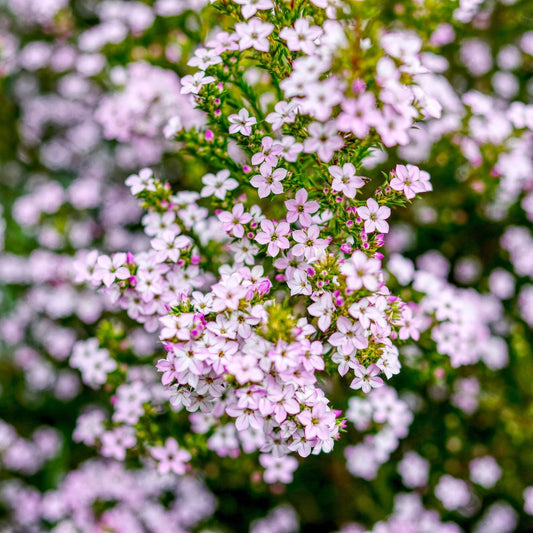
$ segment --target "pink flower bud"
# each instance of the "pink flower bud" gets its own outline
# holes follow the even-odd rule
[[[272,286],[271,282],[267,279],[262,279],[257,288],[257,290],[260,296],[267,294],[270,290]]]
[[[437,379],[444,379],[445,375],[445,373],[444,369],[440,368],[436,368],[438,369],[435,369],[434,374]]]
[[[355,94],[359,94],[363,92],[366,88],[366,83],[360,78],[356,78],[358,79],[355,79],[352,85],[352,89]]]
[[[343,243],[340,248],[340,250],[344,253],[349,254],[350,252],[351,254],[352,248],[351,244],[347,243]]]

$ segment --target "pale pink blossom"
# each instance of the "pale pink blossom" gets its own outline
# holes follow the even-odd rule
[[[295,120],[298,106],[296,102],[292,102],[281,101],[276,103],[275,108],[274,106],[275,111],[268,114],[266,118],[266,121],[271,124],[274,131],[280,129],[284,124],[293,123]]]
[[[359,365],[354,368],[355,377],[349,387],[356,390],[361,389],[364,393],[368,393],[371,389],[380,387],[384,385],[384,383],[382,379],[378,377],[381,371],[375,364],[371,364],[367,369],[363,365]]]
[[[250,136],[252,130],[252,126],[257,123],[257,119],[254,117],[250,117],[248,110],[242,107],[238,114],[233,114],[228,117],[228,121],[230,122],[229,133],[231,134],[240,133],[245,136]]]
[[[235,0],[235,4],[236,3],[241,5],[241,12],[244,19],[248,19],[256,14],[257,10],[267,10],[275,8],[272,0]]]
[[[369,291],[373,291],[377,290],[379,283],[378,273],[380,272],[381,264],[378,259],[368,257],[362,252],[358,250],[352,254],[350,259],[341,265],[340,270],[347,278],[346,282],[349,290],[359,290],[364,287]]]
[[[205,175],[202,179],[204,186],[201,192],[201,196],[204,197],[214,196],[222,200],[225,198],[227,192],[233,190],[238,187],[238,182],[234,179],[229,177],[231,173],[226,169],[220,171],[215,175],[210,173]]]
[[[181,94],[198,94],[202,86],[211,83],[215,81],[215,78],[212,76],[205,76],[205,72],[201,71],[193,75],[189,75],[185,76],[181,79]]]
[[[265,162],[272,167],[276,167],[278,161],[278,157],[282,152],[282,146],[279,142],[275,141],[270,137],[267,136],[262,138],[262,148],[261,152],[254,154],[251,161],[253,165],[258,165]]]
[[[261,222],[261,231],[257,233],[255,240],[259,243],[264,245],[268,244],[268,253],[271,257],[275,257],[279,252],[290,247],[290,243],[286,236],[290,233],[290,225],[286,222],[281,222],[274,224],[271,220],[266,219]]]
[[[243,225],[248,223],[252,220],[252,216],[248,213],[244,211],[244,205],[240,203],[234,206],[231,213],[227,211],[222,212],[218,214],[219,220],[223,223],[222,227],[226,232],[231,233],[237,238],[241,239],[244,235],[244,229]]]
[[[150,448],[150,453],[154,459],[158,462],[157,467],[159,474],[166,474],[170,472],[180,475],[186,473],[186,463],[191,460],[191,455],[188,451],[179,448],[177,441],[173,437],[168,437],[164,445]]]
[[[283,186],[281,182],[287,175],[287,170],[283,168],[278,168],[274,169],[266,162],[260,166],[260,174],[254,175],[250,181],[251,185],[258,189],[258,194],[261,199],[267,197],[271,194],[279,194],[283,193]]]
[[[274,28],[273,24],[261,21],[259,18],[254,17],[247,22],[244,22],[235,24],[235,30],[239,38],[239,45],[241,50],[252,48],[261,52],[268,52],[270,47],[268,37],[272,32]]]
[[[298,468],[298,461],[293,457],[286,455],[287,456],[278,457],[268,454],[261,454],[259,460],[262,466],[266,469],[264,473],[264,479],[266,483],[272,483],[279,482],[287,484],[291,482],[293,478],[293,472]]]
[[[342,192],[347,198],[355,198],[358,189],[364,186],[365,182],[365,177],[356,175],[356,171],[355,166],[351,163],[345,163],[342,168],[336,165],[328,167],[329,172],[334,178],[331,185],[332,190],[336,192]]]
[[[297,230],[293,232],[292,237],[298,243],[292,247],[292,253],[297,257],[302,256],[303,255],[308,262],[320,256],[328,246],[328,241],[325,239],[319,238],[320,230],[319,226],[313,225],[302,230]]]
[[[391,180],[390,184],[391,188],[397,191],[403,191],[407,199],[413,199],[417,193],[421,193],[426,191],[426,186],[421,179],[420,170],[418,167],[409,164],[407,165],[397,165],[394,172],[394,176]]]
[[[307,153],[316,153],[321,160],[325,162],[330,161],[336,151],[344,146],[344,140],[338,134],[335,121],[330,121],[324,124],[319,122],[312,122],[308,128],[309,137],[304,142],[304,151]]]
[[[287,214],[286,218],[287,222],[293,223],[299,221],[302,227],[309,227],[312,223],[311,215],[319,210],[320,204],[316,201],[307,201],[308,195],[307,191],[304,188],[297,191],[294,199],[285,201],[285,205],[287,209]]]
[[[294,21],[293,28],[289,27],[284,27],[279,34],[279,37],[287,42],[287,47],[292,51],[302,51],[307,54],[311,54],[314,50],[316,46],[316,42],[322,33],[322,29],[318,26],[311,26],[306,19],[301,18]]]
[[[366,203],[366,206],[357,207],[357,214],[365,221],[364,226],[365,232],[368,234],[377,230],[381,233],[387,233],[389,230],[389,225],[385,220],[390,217],[391,212],[390,208],[386,206],[380,206],[373,198],[369,198]]]

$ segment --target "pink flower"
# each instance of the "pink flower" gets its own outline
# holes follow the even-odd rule
[[[330,161],[336,151],[344,146],[344,140],[338,135],[335,121],[330,121],[324,124],[319,122],[312,122],[308,128],[309,137],[304,142],[304,151],[307,153],[316,153],[321,160],[325,162]]]
[[[317,437],[320,439],[325,440],[329,438],[336,421],[335,413],[323,402],[318,402],[313,406],[312,411],[307,409],[300,413],[297,418],[305,427],[305,436],[308,440]]]
[[[235,376],[235,378],[240,384],[244,384],[248,382],[260,382],[264,377],[264,373],[259,367],[257,358],[254,355],[249,354],[243,355],[233,358],[227,365],[227,371]]]
[[[394,375],[400,372],[401,365],[399,361],[397,348],[393,347],[385,347],[381,357],[376,364],[385,375],[389,379]]]
[[[264,198],[270,195],[270,193],[277,194],[281,194],[283,191],[283,186],[281,182],[287,175],[287,170],[282,168],[274,169],[266,162],[261,165],[260,170],[261,174],[256,175],[250,180],[251,185],[257,188],[259,197]]]
[[[364,227],[366,234],[371,233],[377,230],[381,233],[387,233],[389,230],[389,225],[385,220],[390,216],[391,212],[390,208],[386,206],[380,206],[373,198],[369,198],[366,203],[368,205],[357,208],[357,213],[365,222]]]
[[[159,263],[167,260],[175,262],[179,259],[181,249],[185,248],[191,244],[191,238],[183,235],[177,235],[173,230],[166,230],[161,233],[161,235],[155,238],[150,241],[152,247],[156,252],[157,250],[156,259]]]
[[[240,39],[239,42],[240,50],[252,48],[262,52],[269,52],[269,42],[267,37],[271,34],[274,28],[274,25],[270,23],[264,23],[259,19],[254,17],[247,22],[239,23],[235,24],[235,30]]]
[[[349,355],[354,354],[358,350],[365,349],[368,345],[368,340],[365,335],[365,332],[358,322],[352,324],[351,320],[346,317],[339,317],[337,321],[337,332],[334,333],[329,337],[328,342],[333,346],[338,347],[343,355]]]
[[[387,305],[386,299],[380,296],[377,300],[377,305],[371,305],[371,302],[369,298],[363,298],[357,302],[353,303],[348,310],[351,316],[359,321],[363,328],[369,329],[372,321],[373,322],[385,328],[387,322],[384,315],[384,311]]]
[[[122,280],[128,279],[131,275],[129,270],[126,265],[126,253],[117,253],[111,257],[104,255],[98,257],[94,273],[94,279],[99,280],[107,287],[110,287],[113,282],[117,279]]]
[[[177,441],[173,438],[169,437],[166,441],[164,446],[156,446],[150,449],[151,456],[158,461],[157,469],[160,474],[166,474],[170,472],[180,475],[185,473],[186,469],[186,464],[191,458],[191,454],[187,451],[179,448]]]
[[[320,122],[313,122],[308,126],[309,137],[304,142],[304,152],[308,153],[316,153],[321,160],[327,163],[333,156],[336,151],[341,149],[344,145],[344,141],[341,136],[337,134],[337,128],[335,121],[331,120],[323,124]]]
[[[340,266],[340,270],[347,278],[346,282],[347,286],[350,290],[359,290],[364,287],[370,291],[376,291],[379,285],[379,280],[378,276],[382,265],[378,259],[368,257],[362,252],[358,250],[352,254],[351,258]]]
[[[266,219],[261,222],[261,227],[262,231],[257,233],[255,240],[261,244],[265,245],[268,244],[268,253],[271,257],[275,257],[279,252],[281,250],[289,248],[290,246],[289,240],[284,236],[290,234],[290,225],[286,222],[281,222],[275,225],[272,221]]]
[[[182,313],[178,315],[169,314],[158,319],[163,326],[160,333],[160,339],[169,339],[176,337],[181,340],[185,341],[190,339],[190,330],[194,320],[194,313]]]
[[[303,151],[303,144],[299,142],[296,142],[295,138],[291,136],[284,136],[281,140],[281,146],[282,150],[281,155],[286,161],[291,162],[296,162],[299,154]]]
[[[357,138],[364,138],[369,134],[370,128],[379,120],[380,116],[375,103],[375,97],[371,92],[361,94],[357,99],[346,99],[341,103],[342,111],[337,118],[337,126],[340,131],[353,133]]]
[[[312,287],[308,280],[308,275],[303,271],[298,269],[294,271],[292,279],[288,280],[287,284],[291,291],[291,296],[299,294],[310,295],[312,292]]]
[[[271,124],[274,131],[280,129],[283,124],[292,123],[295,121],[297,108],[297,104],[293,102],[280,101],[274,107],[275,111],[267,115],[266,121]]]
[[[331,293],[327,292],[318,297],[316,301],[307,308],[308,312],[311,316],[318,317],[318,326],[321,331],[327,331],[331,324],[332,316],[335,310]]]
[[[302,111],[322,122],[324,122],[330,118],[333,108],[341,102],[343,98],[343,84],[336,76],[331,76],[322,81],[312,81],[305,84],[303,88],[304,98],[299,100]],[[332,122],[335,123],[334,119]]]
[[[235,3],[242,5],[241,12],[244,19],[248,19],[254,15],[255,15],[258,10],[267,10],[275,8],[272,0],[235,0]]]
[[[203,85],[211,83],[215,81],[215,78],[212,76],[205,76],[205,72],[201,71],[193,75],[189,75],[185,76],[181,79],[181,94],[198,94],[200,90]]]
[[[250,136],[252,129],[251,127],[257,123],[257,119],[254,117],[250,117],[248,110],[242,107],[238,114],[233,114],[228,117],[228,121],[230,122],[229,133],[231,134],[240,133],[245,136]]]
[[[341,376],[344,376],[349,370],[355,368],[359,364],[357,360],[353,354],[347,354],[345,355],[338,351],[337,351],[331,356],[331,360],[338,365],[338,371]]]
[[[238,431],[242,431],[248,429],[250,426],[256,429],[260,430],[263,426],[264,421],[260,413],[253,408],[247,407],[241,407],[236,404],[226,406],[226,413],[230,416],[236,418],[235,425]],[[260,377],[257,381],[261,379]]]
[[[135,195],[145,190],[154,192],[156,190],[154,178],[152,170],[148,168],[144,168],[140,170],[138,175],[131,175],[126,179],[125,183],[130,189],[132,194]]]
[[[74,345],[72,354],[70,358],[70,366],[79,369],[82,375],[82,378],[85,383],[94,388],[103,385],[107,380],[108,374],[117,368],[117,362],[111,358],[108,350],[104,348],[99,348],[99,344],[97,339],[93,338],[86,341],[79,341]]]
[[[405,306],[402,310],[400,322],[399,338],[403,340],[410,338],[418,342],[420,336],[420,332],[422,328],[422,320],[418,317],[413,315],[413,311],[409,306]]]
[[[136,439],[133,428],[128,426],[120,426],[104,433],[101,439],[102,443],[101,454],[105,457],[111,457],[122,462],[126,457],[126,449],[131,448],[136,445]]]
[[[282,152],[283,147],[279,142],[275,141],[270,137],[267,136],[262,139],[262,151],[257,153],[253,155],[251,161],[253,165],[258,165],[265,162],[272,167],[275,167],[278,163],[278,157]]]
[[[466,507],[471,501],[472,497],[468,484],[464,480],[456,478],[446,474],[440,477],[439,481],[434,490],[435,495],[441,502],[445,509],[452,511],[456,510],[462,507]]]
[[[238,182],[234,179],[229,177],[230,175],[230,171],[226,169],[220,171],[215,175],[210,173],[205,175],[202,179],[204,186],[201,192],[201,196],[204,197],[214,196],[222,200],[225,198],[227,192],[233,190],[238,187]]]
[[[280,482],[283,483],[290,483],[293,478],[293,472],[297,469],[298,465],[297,459],[291,456],[276,457],[268,454],[262,454],[259,458],[261,465],[265,468],[264,477],[265,482],[270,483]]]
[[[318,237],[320,233],[320,229],[317,225],[313,225],[306,229],[294,231],[292,235],[293,239],[298,243],[292,249],[293,255],[298,257],[303,255],[308,262],[320,256],[328,246],[328,242],[326,239],[322,239]]]
[[[284,27],[279,34],[279,37],[287,42],[288,49],[292,51],[302,51],[307,54],[312,54],[316,46],[316,41],[322,33],[322,29],[318,26],[310,26],[309,22],[305,19],[301,18],[294,22],[294,28],[288,27]]]
[[[167,386],[173,382],[175,378],[175,369],[173,363],[168,359],[160,359],[156,364],[156,369],[160,372],[162,372],[161,381],[164,386]]]
[[[313,223],[310,215],[318,211],[320,204],[316,201],[307,201],[308,195],[307,191],[304,189],[300,189],[296,194],[294,199],[285,201],[285,205],[288,209],[286,218],[287,222],[292,223],[296,222],[298,220],[303,227],[308,227]]]
[[[235,310],[239,307],[240,301],[245,298],[247,291],[246,287],[241,285],[242,278],[237,274],[234,274],[223,279],[212,287],[212,291],[215,297],[213,303],[213,311],[218,312],[228,309]],[[211,323],[207,326],[209,329]]]
[[[280,387],[280,386],[269,389],[269,398],[272,404],[275,421],[280,424],[286,419],[288,414],[294,415],[300,412],[300,405],[295,396],[295,389],[293,385],[287,385],[284,387]]]
[[[252,216],[248,213],[244,212],[244,205],[240,203],[235,205],[231,213],[226,211],[219,213],[218,216],[219,220],[223,223],[222,227],[226,232],[231,233],[238,238],[242,238],[244,235],[244,229],[243,224],[246,224],[252,220]]]
[[[199,68],[200,70],[205,71],[209,66],[218,64],[222,62],[222,60],[215,49],[208,49],[200,47],[195,50],[194,55],[187,63],[188,66],[194,66]]]
[[[205,366],[202,360],[206,357],[193,351],[193,346],[190,344],[181,343],[174,346],[174,361],[173,361],[175,372],[179,375],[183,373],[190,373],[196,376],[200,376],[203,374]]]
[[[390,184],[391,188],[397,191],[403,191],[407,199],[411,199],[415,197],[417,193],[421,193],[426,191],[426,186],[422,180],[420,170],[417,166],[408,164],[409,165],[397,165],[394,172],[395,177],[391,180]],[[429,179],[429,174],[426,173],[428,177]]]
[[[365,178],[361,176],[357,176],[355,166],[351,163],[345,163],[342,168],[338,166],[329,166],[329,172],[334,178],[331,185],[332,190],[336,192],[342,192],[346,197],[354,199],[357,189],[363,187],[365,183]]]
[[[385,146],[390,147],[397,145],[404,145],[408,144],[410,138],[408,132],[412,125],[412,120],[410,117],[396,111],[394,107],[390,105],[385,105],[383,109],[382,114],[376,121],[374,125],[376,130],[380,136]]]
[[[380,373],[380,369],[375,364],[371,364],[367,369],[363,365],[359,365],[354,368],[355,377],[349,387],[356,390],[361,389],[364,393],[368,393],[373,388],[378,388],[384,385],[384,383],[382,379],[378,377]]]
[[[282,372],[290,368],[294,368],[298,366],[298,354],[293,352],[289,351],[286,342],[280,341],[275,347],[268,352],[268,358],[273,362],[275,367],[278,372]]]

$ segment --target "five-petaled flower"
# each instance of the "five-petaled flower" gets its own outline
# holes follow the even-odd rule
[[[365,183],[365,178],[361,176],[356,175],[356,171],[355,166],[351,163],[345,163],[342,168],[336,165],[329,167],[329,172],[334,178],[331,185],[332,190],[336,192],[342,192],[347,198],[355,198],[358,189],[362,187]]]
[[[290,227],[287,222],[283,221],[276,224],[268,219],[266,219],[261,222],[261,231],[257,233],[256,238],[257,242],[264,245],[268,244],[267,252],[271,257],[275,257],[280,251],[290,247],[289,241],[286,235],[290,234]]]
[[[252,126],[257,123],[257,119],[249,114],[248,109],[242,108],[238,114],[233,114],[228,117],[228,121],[230,122],[229,133],[231,134],[240,133],[245,136],[250,136],[252,130]]]
[[[297,221],[304,227],[309,227],[312,223],[311,215],[319,209],[320,205],[318,202],[313,200],[307,202],[308,194],[304,188],[297,191],[294,199],[285,201],[285,205],[287,209],[287,214],[286,218],[287,222],[293,223]]]
[[[389,225],[385,220],[390,217],[391,212],[390,208],[384,205],[380,206],[373,198],[369,198],[366,203],[366,206],[357,207],[357,214],[365,221],[364,225],[364,229],[367,234],[371,233],[377,230],[381,233],[387,233],[389,230]]]
[[[202,179],[204,186],[201,192],[201,196],[204,197],[214,196],[222,200],[225,198],[227,192],[233,190],[238,187],[238,182],[234,179],[229,177],[230,175],[230,171],[226,169],[220,171],[215,175],[210,173],[205,175]]]
[[[170,472],[180,475],[186,472],[188,462],[191,458],[191,454],[186,450],[179,448],[177,441],[174,438],[168,437],[164,445],[151,447],[150,449],[150,453],[157,462],[157,469],[160,474],[166,474]]]
[[[381,371],[377,365],[372,364],[367,367],[359,364],[353,370],[356,377],[353,380],[350,385],[351,388],[356,390],[361,389],[364,393],[368,393],[371,389],[380,387],[384,385],[383,380],[379,377],[378,377]]]
[[[260,174],[254,175],[250,181],[251,185],[257,188],[259,197],[264,198],[270,195],[270,193],[277,194],[283,193],[283,186],[281,182],[287,175],[287,170],[283,168],[278,168],[274,169],[266,162],[260,166]]]
[[[263,22],[258,18],[254,17],[247,22],[244,22],[235,24],[235,30],[239,38],[239,45],[241,50],[252,48],[262,52],[268,52],[270,47],[268,37],[274,29],[274,25],[267,22]]]

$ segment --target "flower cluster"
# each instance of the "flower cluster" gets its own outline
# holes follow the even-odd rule
[[[96,257],[92,252],[80,261],[90,283],[105,286],[134,319],[153,332],[158,319],[167,357],[157,363],[164,385],[172,390],[171,405],[194,413],[194,424],[210,435],[207,446],[223,456],[258,450],[280,458],[294,450],[301,456],[330,450],[343,424],[316,380],[319,373],[350,378],[350,388],[368,393],[401,370],[394,339],[418,338],[420,330],[409,306],[390,293],[383,280],[380,248],[388,231],[392,206],[405,204],[417,194],[431,190],[429,175],[413,165],[397,165],[375,196],[363,192],[368,179],[356,173],[369,149],[353,156],[351,151],[373,130],[385,145],[405,144],[414,120],[432,109],[431,98],[422,99],[419,87],[400,83],[400,75],[418,72],[420,43],[413,35],[411,48],[399,49],[402,34],[389,34],[381,43],[386,54],[377,64],[380,93],[365,92],[363,80],[355,79],[348,90],[346,81],[330,71],[333,60],[348,44],[348,35],[331,14],[321,27],[314,25],[303,41],[291,32],[302,32],[307,20],[297,19],[292,27],[262,22],[243,8],[246,21],[236,24],[234,33],[221,33],[196,51],[189,64],[200,68],[198,73],[183,79],[182,92],[196,94],[196,106],[205,112],[207,125],[203,133],[178,132],[177,139],[206,159],[213,151],[225,169],[203,175],[201,192],[181,192],[175,195],[146,169],[126,180],[133,193],[142,198],[149,212],[142,221],[151,244],[149,252]],[[279,33],[278,53],[294,60],[290,76],[280,76],[264,56],[250,55],[269,70],[283,97],[264,112],[253,91],[233,65],[253,50],[266,53],[274,30]],[[240,107],[238,113],[225,115],[235,104],[223,86],[235,85],[249,98],[252,108]],[[232,255],[217,272],[209,258],[209,248],[216,245]],[[279,199],[270,213],[253,201],[278,195]],[[209,200],[215,216],[211,215],[203,199]],[[238,144],[225,143],[228,133]],[[265,129],[257,129],[258,119],[259,114]],[[307,191],[304,177],[314,185]]]

